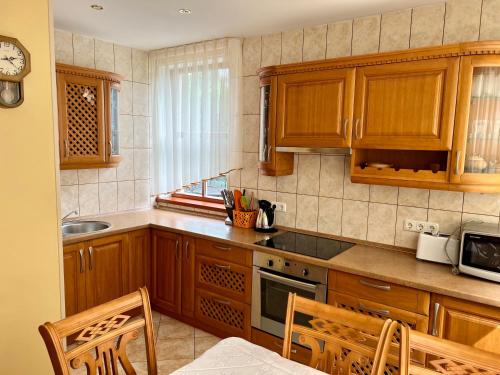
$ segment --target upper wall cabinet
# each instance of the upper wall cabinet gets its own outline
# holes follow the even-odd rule
[[[354,68],[303,73],[287,74],[278,77],[277,127],[276,142],[277,146],[294,147],[349,147],[351,140],[351,132],[354,90]]]
[[[443,58],[438,59],[371,66],[358,68],[356,74],[356,86],[353,148],[401,149],[414,150],[450,150],[452,145],[453,126],[458,75],[459,58]]]
[[[95,168],[116,166],[120,162],[118,136],[118,94],[122,78],[117,74],[60,64],[56,64],[57,80],[59,133],[59,144],[61,169]]]

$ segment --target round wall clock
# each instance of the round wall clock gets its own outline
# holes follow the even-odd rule
[[[19,106],[23,101],[23,79],[30,71],[30,54],[26,49],[17,39],[0,35],[0,107],[11,108]]]

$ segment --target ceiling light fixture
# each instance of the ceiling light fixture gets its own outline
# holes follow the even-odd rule
[[[179,14],[186,15],[191,14],[191,10],[186,8],[182,8],[178,10]]]
[[[94,4],[90,6],[93,10],[97,10],[100,11],[104,9],[103,6],[96,4]]]

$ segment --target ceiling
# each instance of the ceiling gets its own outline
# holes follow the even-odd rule
[[[389,11],[408,8],[419,5],[441,2],[443,0],[54,0],[54,16],[56,28],[79,33],[137,48],[153,49],[227,36],[239,37],[264,34],[326,23]],[[91,4],[99,4],[105,8],[101,11],[90,9]],[[178,14],[181,8],[191,9],[192,13],[188,15]]]

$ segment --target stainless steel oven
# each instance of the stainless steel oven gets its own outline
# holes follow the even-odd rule
[[[301,296],[326,303],[327,281],[328,272],[326,268],[311,265],[264,253],[254,252],[253,263],[252,306],[252,326],[266,332],[280,337],[284,337],[284,326],[289,292],[296,293]],[[307,325],[311,317],[297,313],[295,320],[300,324]]]

